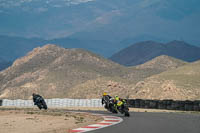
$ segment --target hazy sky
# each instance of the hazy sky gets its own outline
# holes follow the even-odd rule
[[[176,39],[180,40],[184,40],[195,45],[200,45],[200,7],[199,9],[200,0],[0,0],[0,35],[10,35],[26,37],[37,37],[50,39],[54,38],[67,37],[82,39],[88,39],[114,41],[121,42],[119,41],[134,40],[147,40],[149,39],[163,41],[167,41]]]

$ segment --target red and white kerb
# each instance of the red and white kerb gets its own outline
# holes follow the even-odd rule
[[[117,124],[123,121],[123,119],[119,117],[111,116],[103,116],[103,115],[101,116],[105,119],[104,120],[98,123],[94,124],[79,128],[70,130],[70,133],[81,133],[89,131],[96,130],[102,128],[103,128]]]

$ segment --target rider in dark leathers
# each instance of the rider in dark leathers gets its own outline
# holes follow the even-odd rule
[[[33,93],[33,95],[32,93],[34,105],[38,105],[37,104],[41,99],[43,99],[42,96],[41,96],[38,94]]]
[[[102,101],[102,105],[105,104],[104,108],[105,107],[107,110],[109,107],[109,102],[112,97],[106,93],[103,93]]]
[[[37,105],[39,109],[43,109],[41,108],[47,109],[47,106],[45,101],[42,96],[41,96],[38,94],[33,93],[33,95],[32,93],[34,105]]]

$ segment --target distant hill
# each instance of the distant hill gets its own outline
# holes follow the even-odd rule
[[[70,89],[77,85],[81,84],[89,80],[104,77],[117,77],[126,71],[125,67],[121,66],[120,65],[103,58],[92,53],[81,49],[69,49],[61,48],[55,45],[44,45],[46,46],[36,48],[25,56],[15,61],[13,65],[4,71],[0,72],[0,86],[2,86],[0,92],[0,97],[21,98],[29,98],[33,92],[39,93],[48,98],[57,97],[72,97]],[[106,83],[104,86],[103,90],[107,85]]]
[[[137,65],[142,64],[158,56],[162,55],[166,55],[179,59],[189,62],[192,62],[200,59],[200,48],[195,46],[190,45],[185,42],[181,41],[173,41],[165,44],[152,41],[144,41],[146,42],[142,42],[136,43],[127,48],[124,49],[118,52],[109,58],[113,61],[126,66],[133,66]]]
[[[136,68],[141,69],[154,69],[164,72],[162,71],[166,71],[172,69],[177,68],[184,65],[188,64],[188,63],[183,61],[169,56],[164,55],[160,55],[162,56],[159,56],[143,64],[136,66]]]
[[[162,99],[175,99],[180,100],[191,99],[189,100],[199,99],[200,101],[200,81],[199,83],[200,75],[200,61],[196,61],[198,62],[191,63],[183,66],[176,69],[171,70],[149,77],[143,81],[138,82],[134,88],[132,94],[134,94],[130,97],[139,98],[143,98]]]
[[[83,84],[79,84],[71,89],[74,91],[71,91],[71,95],[76,96],[80,99],[84,95],[88,98],[93,98],[99,96],[95,94],[97,94],[101,95],[101,94],[97,92],[102,92],[101,88],[106,88],[104,87],[108,88],[105,91],[114,96],[115,95],[119,95],[122,97],[128,97],[132,96],[133,99],[136,93],[135,88],[136,83],[141,82],[147,78],[153,75],[159,74],[166,71],[178,68],[187,64],[189,63],[167,56],[164,55],[157,57],[146,63],[135,67],[131,67],[123,68],[125,72],[121,73],[120,73],[119,77],[100,77],[96,79],[89,80]],[[84,94],[82,95],[78,95],[80,94],[79,93]],[[91,93],[88,96],[87,93]]]
[[[116,45],[112,42],[103,40],[95,40],[91,38],[89,39],[79,39],[64,37],[66,38],[59,38],[46,41],[48,42],[46,43],[55,44],[62,47],[67,48],[82,48],[88,50],[92,52],[100,55],[106,57],[108,57],[112,55],[112,53],[116,52],[119,49],[113,46]]]
[[[126,97],[130,95],[130,90],[132,90],[132,86],[138,82],[146,78],[164,71],[174,69],[174,66],[178,67],[186,64],[166,56],[160,58],[169,62],[169,66],[158,66],[156,65],[152,68],[148,68],[146,65],[134,67],[125,67],[104,58],[85,50],[76,48],[70,49],[62,48],[55,45],[45,45],[45,46],[36,48],[30,52],[25,56],[16,60],[11,67],[5,70],[0,72],[0,86],[2,86],[0,90],[0,98],[9,98],[13,99],[20,98],[24,99],[31,98],[31,94],[34,92],[39,93],[46,98],[99,98],[105,91],[112,95],[117,94],[121,96]],[[159,64],[159,59],[156,59],[155,64]],[[170,66],[172,64],[176,64],[175,62],[180,62],[175,65]]]
[[[127,68],[130,69],[129,73],[123,76],[127,79],[129,79],[129,82],[130,80],[132,84],[135,84],[140,81],[144,80],[144,79],[153,75],[157,74],[170,70],[177,68],[184,65],[188,64],[188,63],[178,59],[164,55],[161,55],[143,64],[135,66],[129,67]]]
[[[78,39],[66,37],[64,38],[60,38],[49,40],[47,40],[39,38],[27,38],[11,36],[6,36],[0,35],[0,56],[4,59],[9,61],[13,61],[20,57],[25,56],[27,52],[31,51],[32,49],[40,46],[44,46],[46,44],[53,44],[66,48],[82,48],[90,51],[94,53],[102,56],[106,58],[111,57],[109,56],[113,55],[111,58],[112,60],[121,64],[130,66],[135,65],[142,64],[149,60],[161,55],[167,55],[187,61],[192,61],[198,59],[199,57],[197,47],[189,45],[183,42],[175,41],[172,42],[168,44],[164,44],[158,43],[151,41],[136,43],[135,45],[131,46],[127,49],[125,51],[124,47],[128,46],[129,43],[124,42],[120,44],[114,43],[110,41],[101,40],[85,39]],[[124,49],[118,53],[114,54],[115,52],[119,50],[120,49]],[[167,49],[167,51],[165,45],[169,45]],[[133,55],[135,56],[130,57],[129,54]],[[189,51],[188,51],[184,49],[189,49]],[[182,50],[183,52],[180,51]],[[189,60],[184,60],[187,59]]]

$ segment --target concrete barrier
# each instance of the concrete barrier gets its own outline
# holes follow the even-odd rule
[[[101,103],[101,99],[45,99],[46,103],[48,107],[102,107]],[[33,107],[34,105],[33,101],[31,100],[23,100],[19,99],[15,100],[3,99],[2,102],[2,106],[9,106],[26,107]]]

